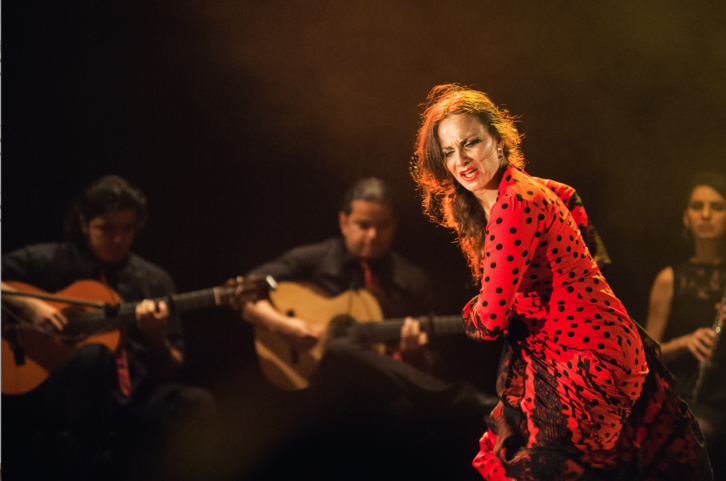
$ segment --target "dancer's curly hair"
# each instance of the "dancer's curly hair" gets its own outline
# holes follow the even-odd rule
[[[522,137],[514,125],[514,119],[507,110],[497,107],[484,93],[455,84],[447,84],[434,87],[429,94],[416,141],[416,150],[411,165],[411,173],[422,196],[424,213],[433,221],[456,231],[460,248],[466,256],[474,278],[478,280],[480,276],[479,265],[485,238],[486,222],[485,213],[474,195],[459,184],[446,168],[438,133],[439,124],[450,115],[468,114],[480,121],[497,142],[503,142],[504,162],[523,170],[525,161],[519,147]]]

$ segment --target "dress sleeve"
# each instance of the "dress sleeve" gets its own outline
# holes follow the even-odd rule
[[[570,211],[582,235],[593,258],[601,268],[610,265],[611,261],[601,238],[595,228],[585,209],[584,205],[579,195],[574,188],[565,184],[549,179],[539,178],[535,177],[536,180],[546,186],[560,198]]]
[[[542,208],[534,206],[532,202],[504,195],[493,207],[487,227],[485,248],[481,263],[482,279],[480,294],[469,302],[464,308],[463,315],[469,337],[480,340],[488,340],[495,339],[505,331],[508,325],[511,308],[518,288],[536,250],[540,245],[544,245],[546,215]]]

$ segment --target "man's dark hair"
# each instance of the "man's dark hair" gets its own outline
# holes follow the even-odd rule
[[[66,219],[65,226],[66,233],[70,239],[79,242],[85,242],[85,237],[80,228],[79,221],[81,214],[88,223],[96,217],[103,215],[109,212],[133,209],[136,214],[136,229],[138,233],[143,227],[147,221],[146,198],[140,189],[131,185],[124,178],[114,175],[107,175],[96,180],[80,194]]]
[[[352,210],[352,202],[355,200],[378,203],[389,207],[395,214],[395,202],[394,193],[390,186],[382,180],[374,177],[357,180],[348,190],[344,196],[342,205],[340,210],[349,216]]]

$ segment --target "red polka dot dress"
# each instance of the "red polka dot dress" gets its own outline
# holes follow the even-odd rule
[[[647,437],[629,439],[625,428],[635,417],[631,413],[644,388],[649,366],[641,335],[620,301],[616,298],[589,252],[578,226],[587,224],[585,211],[579,206],[571,212],[557,194],[565,197],[575,191],[563,184],[551,183],[547,186],[513,167],[504,171],[497,199],[490,213],[481,265],[482,279],[480,294],[468,303],[463,312],[469,336],[488,341],[506,333],[507,347],[501,364],[497,388],[502,401],[490,417],[490,429],[481,440],[482,450],[473,463],[487,479],[571,479],[593,470],[611,475],[619,469],[643,462],[640,443]],[[668,385],[664,382],[648,390],[648,398],[654,389],[667,398]]]

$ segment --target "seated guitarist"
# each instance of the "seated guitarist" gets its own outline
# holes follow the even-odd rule
[[[408,479],[413,475],[430,475],[440,469],[441,476],[462,479],[479,477],[457,447],[449,457],[440,450],[427,463],[416,459],[423,454],[422,440],[437,439],[430,446],[470,444],[469,451],[475,453],[477,435],[466,430],[484,426],[484,417],[492,408],[471,386],[450,384],[428,374],[432,359],[426,348],[427,338],[416,319],[407,317],[401,329],[400,340],[391,356],[386,356],[346,338],[331,341],[310,382],[309,399],[325,415],[315,422],[343,428],[343,432],[325,433],[339,445],[339,434],[345,436],[346,451],[352,456],[365,458],[366,474],[356,471],[362,480],[366,475]],[[432,305],[432,282],[423,270],[391,249],[396,227],[392,191],[387,184],[375,177],[357,181],[346,193],[339,215],[339,224],[342,235],[316,244],[294,248],[272,261],[253,269],[249,274],[262,276],[271,275],[278,281],[292,281],[313,284],[333,296],[352,290],[367,289],[376,297],[385,318],[428,314]],[[257,327],[276,333],[298,349],[312,348],[322,334],[305,320],[278,312],[269,300],[246,304],[242,316]],[[405,445],[410,451],[397,451],[395,465],[389,460],[384,470],[379,450],[373,445]],[[297,466],[290,456],[307,456],[297,447],[293,453],[284,453],[285,463],[277,467]],[[326,466],[333,478],[343,475],[332,466],[332,458]],[[293,472],[275,472],[270,476],[283,478],[294,476]],[[374,426],[372,442],[364,434],[364,427]],[[344,465],[348,458],[338,456],[335,461]],[[482,424],[470,423],[471,419],[480,419]],[[332,412],[342,413],[342,418],[332,416]]]
[[[164,474],[178,479],[192,474],[206,456],[204,449],[209,449],[215,413],[214,401],[205,390],[172,383],[183,364],[182,324],[178,316],[170,313],[167,304],[148,300],[174,294],[174,283],[166,271],[130,251],[132,243],[146,221],[146,199],[142,192],[117,176],[105,176],[96,181],[80,195],[67,221],[66,228],[71,238],[69,242],[31,245],[2,256],[3,291],[14,290],[6,281],[20,281],[53,294],[80,280],[93,279],[111,288],[126,302],[141,301],[136,308],[136,322],[123,329],[118,347],[114,351],[102,344],[89,344],[79,348],[37,388],[26,394],[3,396],[4,474],[30,479],[122,479],[128,476],[152,479]],[[62,333],[69,321],[62,312],[38,299],[3,295],[3,308],[10,304],[17,316],[48,332]]]
[[[249,275],[271,275],[278,281],[298,281],[315,285],[331,296],[352,290],[367,289],[378,301],[385,318],[427,314],[431,312],[433,300],[432,282],[425,271],[391,249],[397,222],[394,211],[392,190],[382,181],[374,177],[358,181],[346,193],[339,214],[339,224],[342,235],[316,244],[294,248],[276,259],[252,270]],[[245,319],[255,324],[261,324],[287,338],[294,344],[309,347],[315,344],[320,333],[312,332],[304,320],[291,317],[277,311],[267,299],[248,305],[244,312]],[[401,330],[400,356],[414,363],[421,360],[427,340],[426,333],[421,331],[418,320],[408,316]]]

